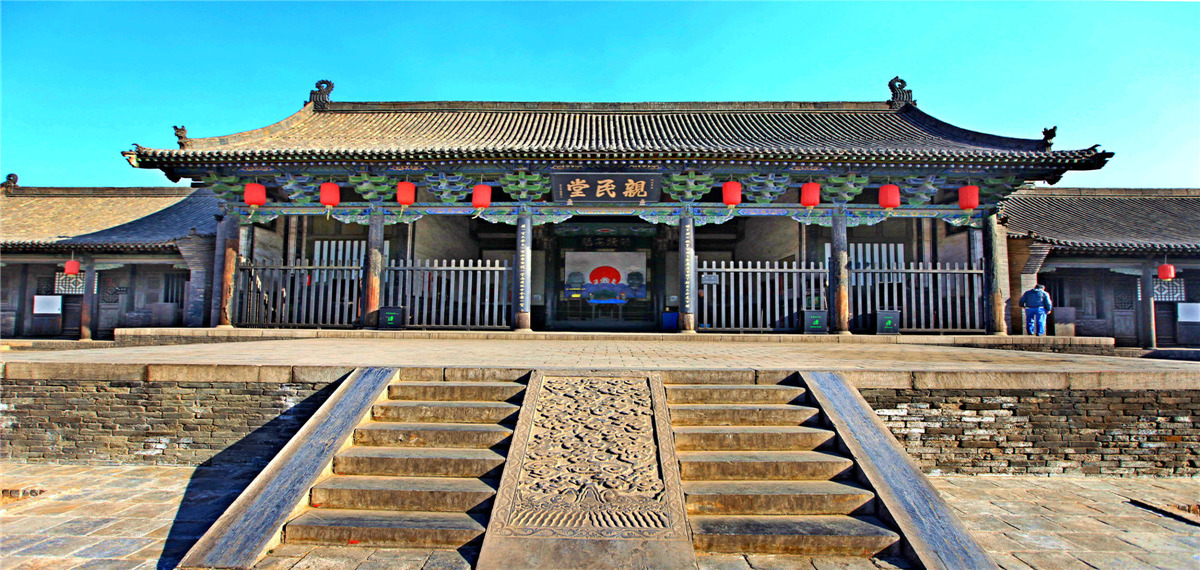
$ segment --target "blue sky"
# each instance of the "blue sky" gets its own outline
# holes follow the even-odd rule
[[[898,74],[907,80],[922,110],[961,127],[1003,135],[1039,139],[1042,127],[1059,126],[1055,149],[1084,148],[1099,143],[1118,154],[1103,171],[1067,174],[1060,186],[1200,187],[1200,3],[1102,2],[577,3],[129,2],[1,2],[0,7],[0,171],[19,173],[23,186],[169,185],[161,172],[131,169],[118,153],[136,144],[174,148],[172,125],[186,125],[192,137],[222,135],[272,124],[298,110],[317,78],[334,80],[333,100],[551,100],[574,101],[789,100],[887,100],[887,80]]]

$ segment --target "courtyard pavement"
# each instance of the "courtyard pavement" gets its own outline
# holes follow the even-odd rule
[[[927,345],[824,343],[643,341],[621,340],[387,339],[304,339],[34,352],[3,352],[2,361],[86,364],[186,364],[215,365],[444,367],[448,362],[457,367],[496,367],[552,369],[791,369],[845,371],[1041,372],[1116,372],[1120,373],[1187,372],[1200,374],[1200,362],[1189,362]]]
[[[0,462],[0,488],[4,489],[5,504],[0,505],[0,569],[172,569],[187,550],[250,480],[254,473],[202,468],[163,466],[78,466]],[[930,478],[975,537],[1004,569],[1140,568],[1200,568],[1200,527],[1130,504],[1129,498],[1156,498],[1171,502],[1200,502],[1200,479],[1188,479],[952,476]],[[471,552],[281,545],[258,568],[302,570],[325,569],[466,569]],[[905,568],[904,560],[815,559],[786,556],[701,555],[702,569],[746,569]],[[23,492],[30,498],[14,499]]]

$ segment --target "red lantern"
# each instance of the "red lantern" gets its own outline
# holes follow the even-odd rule
[[[266,187],[258,183],[249,183],[245,185],[244,194],[244,199],[245,203],[253,208],[266,205]]]
[[[974,185],[961,186],[958,193],[959,205],[960,209],[967,210],[973,210],[979,207],[980,203],[979,194],[979,187]]]
[[[736,206],[742,202],[742,183],[735,181],[728,181],[722,184],[722,193],[724,204],[729,207],[732,208]]]
[[[329,182],[320,184],[320,203],[327,208],[332,208],[340,205],[340,188],[337,183]]]
[[[812,208],[820,204],[820,194],[821,188],[819,183],[813,182],[809,182],[801,185],[801,191],[800,202],[803,207]]]
[[[416,193],[416,187],[414,183],[406,181],[397,182],[397,202],[404,206],[409,206],[415,203]]]
[[[479,184],[474,186],[472,196],[472,206],[479,209],[488,208],[491,204],[492,187],[486,184]]]
[[[885,184],[880,187],[879,192],[879,205],[883,208],[888,210],[896,208],[901,205],[900,196],[900,190],[898,186],[894,184]]]
[[[79,261],[72,259],[65,262],[64,271],[64,275],[77,275],[80,273],[80,269],[81,265]]]
[[[1158,278],[1161,280],[1168,281],[1174,279],[1176,275],[1175,267],[1173,265],[1164,263],[1158,267]]]

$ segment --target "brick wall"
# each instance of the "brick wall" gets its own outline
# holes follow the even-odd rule
[[[1130,476],[1200,476],[1200,430],[1195,423],[1200,413],[1200,390],[1009,390],[987,389],[863,389],[861,394],[924,470],[934,474],[952,473],[1051,474]]]
[[[331,381],[222,381],[75,379],[33,379],[5,378],[0,386],[0,458],[9,460],[99,464],[265,465],[316,410],[332,390]]]

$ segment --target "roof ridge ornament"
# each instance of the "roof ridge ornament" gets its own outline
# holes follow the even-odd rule
[[[1042,142],[1044,146],[1047,151],[1051,149],[1057,130],[1057,126],[1053,126],[1053,127],[1041,130],[1043,137]]]
[[[0,184],[0,190],[7,192],[11,191],[18,187],[18,175],[14,173],[9,173],[5,178],[4,182]]]
[[[889,81],[888,85],[891,92],[891,98],[888,102],[891,109],[899,109],[908,104],[916,106],[916,101],[913,99],[912,90],[906,89],[907,83],[897,75]]]
[[[321,111],[326,110],[329,100],[329,96],[334,87],[334,82],[323,79],[316,82],[314,90],[310,91],[310,98],[309,102],[313,104],[314,110]]]
[[[190,143],[190,139],[188,138],[186,126],[173,126],[174,131],[180,149],[187,149]]]

